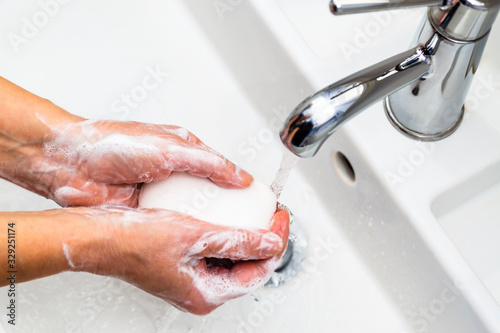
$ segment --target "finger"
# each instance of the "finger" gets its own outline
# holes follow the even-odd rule
[[[253,180],[252,176],[242,170],[226,159],[222,155],[206,145],[197,137],[185,129],[173,126],[162,126],[137,123],[135,127],[127,128],[129,136],[125,136],[126,140],[120,143],[114,153],[105,159],[100,158],[90,159],[88,169],[89,177],[96,181],[114,184],[129,183],[140,183],[161,180],[167,178],[172,171],[185,171],[196,176],[208,178],[218,185],[228,188],[240,188],[249,186]],[[143,149],[135,149],[135,147],[148,147]],[[99,124],[100,128],[107,124]]]
[[[271,226],[270,230],[280,237],[284,245],[281,251],[278,255],[280,258],[286,250],[286,243],[287,245],[289,235],[290,217],[288,212],[279,208],[271,220]]]
[[[196,274],[193,278],[191,292],[191,300],[187,310],[194,313],[205,314],[213,310],[228,301],[252,291],[247,288],[241,286],[241,285],[233,283],[230,278],[230,271],[221,267],[216,267],[209,269],[204,265],[203,259],[195,268]]]
[[[139,191],[136,185],[111,185],[91,182],[87,182],[84,184],[79,185],[74,183],[58,188],[54,193],[54,200],[60,205],[64,207],[77,206],[90,206],[113,205],[123,206],[135,208],[138,204]]]
[[[219,288],[219,296],[223,302],[246,294],[260,287],[268,281],[278,265],[279,261],[274,257],[266,260],[250,261],[241,261],[235,264],[230,270],[222,267],[215,267],[202,270],[198,268],[198,278],[207,283],[211,281],[223,281],[225,288]],[[231,295],[224,295],[227,290],[232,290]]]
[[[244,261],[236,263],[231,269],[228,276],[232,284],[241,286],[246,287],[256,286],[260,286],[269,280],[277,266],[278,265],[272,264],[280,261],[273,258],[264,260],[256,261]]]
[[[230,269],[230,279],[236,284],[244,286],[248,286],[261,284],[267,282],[278,266],[285,251],[289,233],[289,215],[286,211],[279,209],[273,217],[272,221],[271,230],[272,231],[281,237],[282,241],[285,245],[277,255],[271,258],[265,260],[249,261],[245,261],[237,263]]]
[[[248,173],[244,170],[238,167],[228,160],[226,158],[223,163],[223,167],[215,169],[214,171],[208,178],[218,185],[225,188],[243,188],[247,187],[251,185],[253,181],[253,177]]]
[[[247,187],[254,181],[252,176],[229,161],[220,153],[208,146],[192,133],[182,128],[169,129],[169,132],[176,135],[185,142],[169,152],[170,157],[169,162],[173,161],[176,165],[175,171],[186,171],[193,175],[197,176],[210,178],[213,182],[223,187],[234,188]]]
[[[268,259],[251,261],[241,261],[235,264],[232,268],[228,269],[221,267],[213,267],[208,270],[203,259],[197,267],[197,275],[204,287],[203,290],[210,292],[204,298],[212,304],[219,305],[229,300],[246,294],[262,286],[268,281],[279,264],[282,255],[285,249],[282,247],[278,254]],[[289,217],[287,211],[278,210],[272,220],[271,230],[279,235],[282,243],[288,239],[288,233]]]
[[[124,185],[106,185],[108,190],[108,194],[101,205],[118,206],[123,206],[132,208],[136,208],[138,206],[139,196],[140,190],[138,185],[132,184],[130,185],[126,184]]]
[[[201,146],[193,144],[191,147],[185,147],[172,149],[170,148],[166,158],[174,171],[186,171],[191,175],[208,178],[221,187],[230,188],[237,188],[248,187],[253,181],[253,177],[245,171],[241,169],[225,158],[211,149],[205,149]]]
[[[221,228],[221,230],[207,232],[201,237],[193,247],[194,251],[193,255],[208,258],[226,258],[234,260],[259,260],[269,258],[281,252],[283,247],[283,242],[281,237],[270,231],[260,230],[253,230],[225,228]]]

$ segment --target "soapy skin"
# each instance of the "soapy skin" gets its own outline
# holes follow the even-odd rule
[[[208,178],[220,186],[230,188],[242,188],[251,184],[253,178],[207,146],[187,130],[174,126],[146,124],[137,122],[91,121],[71,114],[47,100],[32,94],[0,77],[0,177],[53,200],[64,207],[82,206],[37,212],[0,212],[0,224],[6,226],[14,220],[16,231],[16,243],[30,245],[18,247],[16,254],[17,283],[69,271],[82,271],[119,278],[186,311],[198,314],[209,313],[226,301],[252,291],[264,284],[276,268],[283,253],[288,235],[288,214],[277,209],[270,230],[246,230],[214,225],[183,214],[166,210],[137,208],[138,196],[143,183],[167,178],[173,171],[184,171],[196,176]],[[225,258],[239,262],[230,268],[218,267],[207,267],[205,258]],[[7,285],[7,260],[0,261],[0,285]],[[0,229],[0,242],[7,244],[7,227]],[[0,256],[7,258],[7,246],[0,249]]]
[[[85,272],[118,278],[168,302],[182,310],[197,314],[207,314],[228,300],[253,291],[265,283],[274,270],[284,250],[288,234],[288,214],[279,210],[273,218],[271,231],[238,229],[210,224],[176,212],[158,209],[100,208],[77,207],[39,212],[0,212],[0,221],[3,226],[15,220],[16,242],[30,245],[17,247],[17,283],[55,274],[65,271]],[[219,267],[207,268],[205,258],[229,258],[233,260],[245,260],[236,264],[230,269]],[[7,268],[5,263],[1,263],[1,285],[7,285]]]
[[[196,176],[208,178],[222,187],[235,188],[248,186],[253,180],[251,176],[227,160],[221,155],[201,142],[198,138],[186,130],[177,126],[159,125],[131,122],[78,120],[78,122],[50,127],[51,134],[41,142],[17,142],[18,146],[28,150],[28,156],[20,156],[13,176],[11,170],[0,168],[0,176],[53,200],[62,206],[85,206],[118,205],[136,207],[138,203],[139,184],[166,178],[174,171],[184,171]]]
[[[95,273],[116,276],[148,292],[169,302],[182,310],[205,315],[229,300],[253,291],[264,284],[275,269],[286,239],[288,224],[288,214],[282,210],[274,216],[271,232],[260,230],[251,231],[212,225],[175,212],[163,210],[140,210],[132,211],[115,211],[116,220],[105,213],[112,226],[113,232],[128,240],[129,244],[122,242],[117,248],[117,253],[131,252],[127,255],[120,255],[105,261]],[[229,269],[215,267],[208,270],[205,260],[207,258],[229,258],[233,260],[246,260]],[[73,254],[69,243],[69,259],[74,265],[73,270],[88,271],[86,254]],[[108,260],[112,262],[118,260],[121,265],[107,264]],[[99,220],[99,213],[91,217]],[[133,238],[141,238],[148,241],[138,241]]]

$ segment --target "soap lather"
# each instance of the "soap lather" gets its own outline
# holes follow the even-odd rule
[[[139,201],[139,205],[144,208],[159,208],[177,211],[190,215],[197,219],[215,224],[228,226],[236,228],[251,229],[259,228],[269,230],[271,220],[276,210],[277,201],[274,192],[265,184],[256,180],[247,188],[241,189],[230,189],[222,188],[205,178],[197,177],[181,172],[174,172],[170,177],[164,180],[143,185]],[[229,259],[207,258],[207,267],[219,266],[230,268],[234,263]]]

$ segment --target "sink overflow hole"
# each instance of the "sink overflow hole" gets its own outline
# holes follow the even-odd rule
[[[345,181],[348,185],[353,185],[355,182],[355,178],[356,178],[354,169],[352,165],[348,159],[344,154],[340,152],[336,152],[334,155],[333,160],[333,164],[335,168],[341,179]]]

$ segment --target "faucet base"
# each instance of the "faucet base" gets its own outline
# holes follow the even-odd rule
[[[385,98],[383,103],[386,115],[392,125],[398,130],[406,136],[412,139],[422,141],[436,141],[441,140],[447,137],[456,131],[462,122],[464,115],[464,105],[461,109],[456,122],[446,129],[436,133],[422,133],[411,129],[405,126],[400,122],[392,111],[390,105],[389,98]]]

